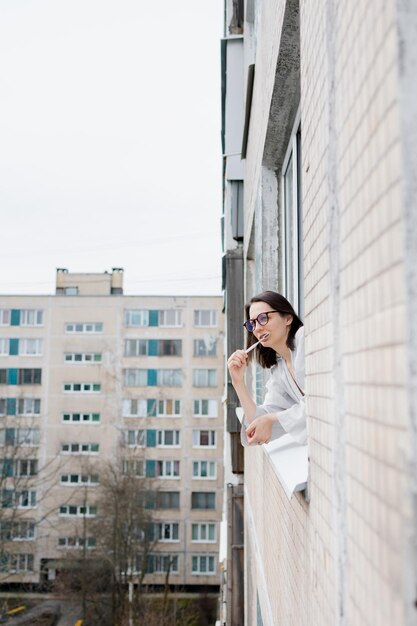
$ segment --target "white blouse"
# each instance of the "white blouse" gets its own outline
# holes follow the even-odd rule
[[[307,439],[304,395],[300,390],[304,390],[305,376],[304,351],[304,327],[300,327],[295,335],[295,349],[291,352],[293,369],[295,373],[297,384],[294,380],[283,358],[277,355],[277,364],[270,368],[270,377],[266,385],[266,393],[263,404],[257,406],[254,418],[267,414],[277,413],[277,421],[273,424],[271,440],[276,439],[286,434],[290,434],[295,441],[300,444],[305,444]],[[246,434],[246,429],[249,424],[244,416],[242,421],[241,442],[245,447],[249,445]]]

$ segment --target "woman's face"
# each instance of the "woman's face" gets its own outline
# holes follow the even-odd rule
[[[250,319],[256,323],[253,334],[265,347],[269,347],[277,350],[285,346],[292,321],[292,316],[288,313],[283,315],[277,312],[273,312],[274,310],[270,305],[265,302],[256,302],[251,304],[249,311]],[[268,313],[266,324],[262,325],[256,319],[259,315],[264,313]],[[261,315],[261,321],[263,321]]]

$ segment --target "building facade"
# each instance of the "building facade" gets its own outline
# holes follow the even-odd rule
[[[233,558],[226,562],[223,624],[253,626],[384,626],[417,623],[416,394],[416,365],[417,135],[417,9],[415,3],[399,1],[351,2],[288,0],[226,0],[222,64],[224,191],[224,277],[228,352],[242,346],[243,337],[229,338],[234,323],[243,321],[242,302],[267,288],[282,292],[293,304],[305,323],[308,446],[283,450],[273,445],[245,449],[243,478],[241,466],[229,466],[242,493],[244,532],[241,554],[245,597],[235,599],[233,579],[243,577]],[[250,376],[255,397],[262,400],[264,377],[255,367]],[[228,554],[235,540],[229,521]],[[302,472],[293,483],[290,475],[295,465]],[[234,409],[235,399],[229,389],[229,404]],[[231,440],[236,425],[228,424]]]
[[[100,274],[74,274],[59,268],[55,296],[1,296],[0,301],[0,451],[2,471],[2,499],[0,527],[2,559],[0,582],[34,583],[53,578],[65,565],[65,559],[86,549],[92,558],[99,539],[89,534],[81,537],[79,528],[97,515],[103,467],[122,465],[125,471],[150,484],[149,490],[156,495],[152,505],[153,529],[152,553],[148,554],[145,584],[163,584],[169,563],[169,583],[183,588],[218,587],[220,578],[218,551],[223,488],[223,434],[224,343],[222,297],[123,296],[123,270]]]

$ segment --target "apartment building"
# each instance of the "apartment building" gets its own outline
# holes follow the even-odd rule
[[[33,583],[54,578],[66,565],[66,560],[86,549],[93,559],[98,537],[79,534],[83,524],[97,516],[103,468],[120,464],[149,486],[149,493],[156,494],[152,507],[154,531],[152,553],[147,555],[147,574],[143,582],[156,585],[165,582],[166,569],[170,569],[169,583],[185,588],[217,588],[220,580],[218,553],[223,487],[223,430],[224,344],[222,298],[209,296],[123,296],[123,270],[116,268],[102,274],[76,274],[58,268],[55,296],[0,296],[0,451],[2,471],[2,504],[0,514],[2,561],[0,582]]]
[[[222,624],[237,626],[411,626],[417,619],[416,399],[416,327],[417,83],[415,76],[417,53],[417,4],[392,0],[369,2],[322,0],[226,0],[222,61],[224,232],[224,278],[228,353],[243,344],[235,321],[243,322],[243,302],[267,288],[281,292],[290,300],[305,323],[307,446],[298,446],[290,440],[246,448],[243,461],[236,453],[235,443],[240,426],[236,416],[236,399],[229,384],[226,443],[229,452],[228,539]],[[265,373],[253,366],[248,380],[257,401],[262,401]]]

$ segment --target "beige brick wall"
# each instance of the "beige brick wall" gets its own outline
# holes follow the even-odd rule
[[[405,623],[405,556],[407,549],[405,533],[409,519],[410,478],[406,464],[408,455],[405,330],[406,326],[401,174],[401,143],[397,76],[399,65],[395,1],[339,3],[301,1],[301,103],[305,301],[307,396],[310,461],[310,503],[298,495],[288,501],[263,450],[248,449],[245,456],[246,520],[247,625],[256,625],[256,595],[258,591],[264,624],[308,626],[388,626]],[[262,3],[262,27],[258,40],[255,90],[266,81],[264,94],[255,93],[251,124],[251,138],[258,123],[260,144],[264,139],[265,115],[269,109],[265,94],[270,92],[270,64],[279,47],[271,44],[284,3],[270,0]],[[254,205],[253,190],[259,186],[259,157],[263,149],[253,141],[248,146],[246,212],[251,232]]]

